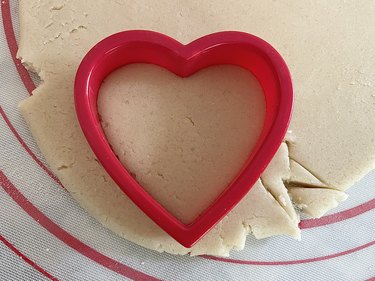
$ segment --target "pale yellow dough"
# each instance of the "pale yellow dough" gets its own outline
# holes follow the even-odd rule
[[[271,1],[152,1],[90,1],[46,1],[20,1],[20,14],[21,36],[18,55],[29,68],[39,73],[44,83],[34,91],[34,95],[21,103],[20,108],[38,144],[50,166],[74,198],[93,216],[106,226],[123,237],[148,248],[178,254],[207,254],[228,255],[231,249],[243,249],[246,236],[250,231],[258,238],[284,234],[299,238],[298,217],[295,213],[283,182],[290,176],[287,146],[283,145],[269,168],[261,179],[237,207],[214,228],[206,237],[190,250],[182,247],[162,231],[136,208],[118,189],[95,159],[81,132],[76,119],[73,103],[73,82],[76,69],[83,56],[96,42],[113,33],[129,29],[149,29],[165,33],[185,43],[206,34],[223,30],[242,30],[262,37],[278,49],[289,65],[293,78],[296,97],[294,115],[291,125],[292,137],[288,142],[292,166],[291,177],[287,184],[293,197],[304,210],[315,216],[320,216],[346,197],[343,191],[374,167],[375,159],[374,133],[375,129],[375,67],[374,60],[375,28],[375,2],[371,0],[357,1],[334,0],[330,1]]]
[[[307,215],[317,218],[323,216],[326,212],[335,207],[341,202],[347,199],[347,195],[344,193],[336,190],[319,188],[294,187],[289,188],[289,193],[291,197],[295,203],[297,208],[298,208]]]
[[[121,161],[131,172],[136,179],[154,198],[185,223],[190,223],[212,203],[232,181],[244,165],[259,137],[263,126],[265,114],[265,99],[258,81],[246,70],[233,66],[216,66],[205,69],[188,78],[183,79],[157,66],[141,64],[135,64],[119,69],[106,78],[99,92],[98,107],[102,122],[102,126],[112,147]]]

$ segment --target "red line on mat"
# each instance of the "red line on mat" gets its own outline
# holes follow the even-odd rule
[[[357,216],[362,214],[375,208],[375,199],[366,202],[360,205],[354,207],[350,209],[333,214],[325,216],[319,219],[306,219],[301,221],[299,225],[301,229],[306,229],[316,227],[323,226],[335,223],[349,219]]]
[[[16,57],[17,50],[18,48],[14,32],[10,10],[9,1],[2,1],[2,13],[4,29],[11,55],[21,79],[30,95],[35,88],[35,86],[27,71]],[[322,226],[339,222],[357,216],[375,208],[375,198],[365,203],[345,211],[323,217],[319,219],[310,219],[302,220],[300,224],[300,229],[305,229]],[[63,186],[57,177],[40,161],[22,139],[7,117],[7,116],[0,106],[0,112],[8,126],[21,144],[30,155],[47,174],[55,180],[59,185]],[[256,264],[261,263],[268,263],[270,262],[252,261],[241,261],[238,263],[252,263]],[[226,259],[222,259],[232,263],[237,260]],[[208,257],[207,258],[216,260],[222,258]],[[309,260],[301,260],[307,262],[313,262]]]
[[[37,222],[52,234],[54,235],[66,244],[87,257],[116,272],[124,275],[130,278],[134,278],[134,274],[144,274],[103,255],[85,244],[74,237],[52,221],[31,203],[8,179],[3,172],[0,171],[0,184],[3,188],[16,203]],[[322,261],[331,259],[353,253],[369,247],[375,245],[375,241],[372,241],[363,245],[341,252],[324,256],[306,259],[283,261],[259,261],[237,260],[226,258],[207,256],[201,256],[207,259],[224,262],[231,263],[249,265],[289,265]],[[144,280],[158,280],[146,275],[148,279],[141,279]],[[129,274],[129,270],[131,276],[124,274]]]
[[[37,264],[26,256],[26,255],[21,252],[12,244],[4,237],[1,234],[0,236],[0,241],[7,247],[15,254],[39,272],[49,279],[54,281],[58,281],[58,279],[49,273],[44,269]]]
[[[9,47],[10,53],[20,77],[28,92],[31,95],[33,91],[36,87],[31,78],[28,72],[22,64],[20,60],[16,58],[18,47],[11,18],[10,6],[8,0],[4,0],[6,1],[1,1],[3,22],[4,30],[7,42]]]
[[[309,263],[322,261],[332,259],[354,253],[369,247],[375,245],[375,240],[365,244],[345,251],[337,253],[319,257],[304,259],[299,260],[279,261],[257,261],[243,260],[239,260],[210,256],[203,256],[204,258],[217,261],[228,263],[240,264],[245,265],[271,266],[289,265]]]
[[[59,179],[48,169],[32,151],[27,145],[14,127],[11,123],[1,106],[0,107],[0,114],[3,118],[9,128],[20,143],[22,146],[31,157],[52,179],[62,187],[64,187],[63,186]]]
[[[160,280],[130,267],[108,257],[98,252],[94,249],[85,244],[67,232],[51,220],[36,207],[13,185],[2,171],[0,171],[0,184],[5,191],[27,214],[48,231],[64,243],[88,258],[107,268],[128,278],[136,280],[146,280],[154,281]]]

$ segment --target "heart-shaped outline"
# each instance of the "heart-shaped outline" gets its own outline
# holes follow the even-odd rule
[[[290,121],[293,104],[293,92],[291,76],[287,66],[280,54],[269,44],[260,38],[246,33],[234,31],[219,32],[205,36],[185,45],[165,35],[153,31],[137,30],[131,30],[118,33],[107,37],[92,48],[83,59],[78,69],[75,80],[74,93],[76,112],[80,125],[89,144],[103,166],[120,188],[141,210],[178,242],[184,246],[190,248],[200,239],[234,207],[248,192],[258,179],[277,151],[286,133]],[[225,191],[197,218],[191,223],[187,225],[178,220],[149,195],[131,176],[120,162],[111,148],[100,125],[97,108],[97,102],[98,92],[102,82],[108,74],[120,67],[132,63],[148,63],[161,66],[182,77],[186,77],[206,67],[214,65],[229,64],[240,66],[251,72],[258,80],[262,86],[266,101],[266,115],[263,129],[257,144],[243,168]]]

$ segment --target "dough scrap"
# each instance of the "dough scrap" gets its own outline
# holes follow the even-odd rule
[[[120,235],[143,246],[161,251],[183,254],[188,252],[165,235],[122,195],[97,162],[85,141],[75,118],[72,93],[72,87],[75,71],[84,54],[97,42],[110,34],[127,29],[146,29],[155,30],[169,35],[184,43],[209,33],[225,30],[241,30],[260,36],[276,47],[286,60],[292,73],[296,96],[294,116],[291,125],[295,141],[289,145],[291,157],[310,171],[330,187],[339,190],[345,190],[375,166],[375,149],[373,133],[375,129],[375,104],[373,96],[375,80],[374,53],[375,30],[367,27],[375,25],[375,2],[367,0],[358,5],[357,1],[334,0],[329,2],[322,0],[312,2],[304,1],[215,1],[155,1],[152,5],[147,1],[96,1],[94,6],[85,1],[30,1],[20,0],[20,12],[21,38],[18,55],[27,66],[38,73],[44,82],[34,91],[34,95],[20,104],[21,111],[50,166],[78,202],[91,214],[108,227]],[[204,239],[192,249],[192,253],[228,255],[230,248],[241,248],[250,225],[251,230],[258,239],[280,233],[298,237],[300,231],[282,206],[259,182],[244,200]],[[129,219],[135,217],[144,224],[129,224],[123,216],[125,209]],[[316,208],[326,211],[327,205],[314,200]],[[244,224],[232,217],[241,217],[245,213],[249,215]],[[101,207],[111,204],[122,207],[103,211]],[[335,195],[328,189],[318,189],[329,197]],[[263,208],[252,209],[259,198]],[[301,196],[301,201],[312,202],[309,197]],[[241,206],[249,207],[246,212]],[[258,199],[252,201],[251,195]]]
[[[332,190],[323,188],[312,188],[298,187],[294,187],[288,189],[290,195],[293,200],[298,208],[300,208],[302,212],[314,218],[319,218],[323,216],[326,212],[338,206],[339,203],[345,201],[348,196],[344,192],[336,190]]]

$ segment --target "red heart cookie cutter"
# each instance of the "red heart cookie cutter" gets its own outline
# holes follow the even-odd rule
[[[187,248],[191,247],[201,238],[233,208],[248,192],[258,179],[277,151],[286,133],[291,116],[293,101],[293,92],[291,76],[286,64],[277,51],[265,41],[255,36],[246,33],[230,31],[211,34],[200,38],[188,44],[184,45],[165,35],[150,31],[135,30],[121,32],[107,37],[91,49],[83,59],[76,74],[74,94],[77,117],[86,139],[102,165],[124,193],[148,216],[178,242]],[[204,68],[214,65],[230,64],[239,66],[248,70],[257,78],[262,87],[266,102],[266,113],[263,130],[256,145],[244,166],[237,176],[225,190],[201,215],[188,225],[181,222],[158,203],[135,181],[118,159],[109,144],[100,124],[97,107],[98,92],[102,82],[108,74],[120,67],[132,63],[148,63],[163,67],[181,77],[187,77]]]

